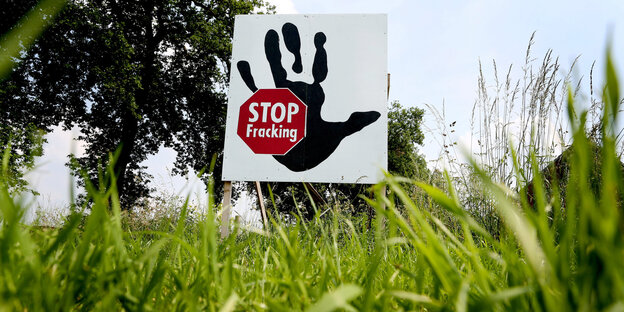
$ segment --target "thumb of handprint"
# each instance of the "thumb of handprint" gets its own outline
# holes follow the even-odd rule
[[[306,136],[286,154],[272,156],[280,163],[292,171],[299,172],[314,168],[331,156],[340,144],[343,139],[358,132],[378,119],[381,115],[378,111],[353,112],[346,121],[334,122],[324,120],[321,116],[321,111],[326,99],[321,84],[328,75],[327,53],[324,47],[327,39],[323,32],[317,32],[314,37],[314,45],[316,50],[312,67],[312,75],[315,80],[311,84],[301,81],[291,81],[287,79],[287,72],[282,63],[282,56],[279,44],[280,37],[276,31],[272,29],[266,33],[264,44],[266,56],[276,88],[288,88],[308,106],[306,129]],[[297,27],[291,23],[285,23],[282,28],[282,34],[286,48],[295,58],[291,68],[296,73],[302,73],[303,67],[300,50],[301,42]],[[238,61],[237,66],[238,70],[247,87],[253,92],[258,91],[251,73],[250,64],[246,61]],[[340,105],[340,103],[332,103],[330,98],[326,105]]]

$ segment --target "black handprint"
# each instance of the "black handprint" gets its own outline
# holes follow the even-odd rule
[[[381,115],[378,111],[354,112],[345,122],[329,122],[322,119],[321,114],[321,109],[326,97],[320,84],[328,75],[327,60],[327,54],[324,48],[326,37],[324,33],[320,32],[316,33],[314,40],[316,51],[312,68],[314,81],[311,85],[301,81],[293,81],[287,80],[287,74],[281,63],[281,54],[279,46],[279,34],[274,30],[269,30],[266,35],[264,44],[266,57],[269,63],[276,88],[288,88],[308,106],[306,133],[306,137],[284,155],[273,155],[276,160],[291,170],[298,172],[307,170],[315,167],[328,158],[336,149],[344,138],[364,128],[377,120]],[[296,56],[292,68],[294,72],[300,73],[302,69],[300,50],[300,37],[297,27],[291,23],[285,23],[282,28],[282,33],[287,49]],[[237,67],[244,82],[253,93],[257,90],[248,61],[238,61]]]

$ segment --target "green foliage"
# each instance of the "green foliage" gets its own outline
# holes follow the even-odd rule
[[[230,0],[226,1],[75,1],[69,1],[54,23],[27,51],[26,39],[20,38],[18,42],[21,48],[17,65],[9,79],[0,83],[0,99],[3,121],[20,126],[26,123],[23,116],[37,128],[49,131],[51,126],[62,124],[66,130],[78,125],[81,131],[80,139],[86,141],[86,156],[75,160],[79,166],[86,169],[90,180],[97,181],[98,167],[106,166],[107,154],[122,146],[120,156],[114,169],[119,178],[118,185],[123,206],[129,209],[138,198],[149,195],[147,184],[150,178],[140,164],[162,146],[174,148],[178,153],[174,173],[185,174],[191,169],[199,171],[208,165],[213,154],[220,154],[223,144],[225,117],[225,89],[229,66],[234,18],[235,14],[246,14],[265,6],[263,1]],[[0,20],[14,20],[14,16],[22,11],[3,10]]]
[[[390,105],[388,113],[388,171],[395,175],[412,178],[423,178],[427,176],[428,172],[424,158],[417,153],[416,144],[423,145],[424,135],[421,128],[424,112],[424,110],[415,107],[405,108],[397,101],[393,101]]]
[[[0,84],[5,85],[0,90],[0,98],[11,96],[17,90],[26,86],[14,81],[4,81],[11,73],[14,67],[20,63],[21,56],[51,23],[62,8],[65,1],[61,0],[44,0],[37,4],[35,1],[12,1],[3,4],[3,13],[0,19]],[[7,169],[0,177],[10,193],[16,194],[27,190],[27,182],[23,179],[25,171],[33,168],[35,157],[42,155],[43,130],[32,122],[32,116],[20,106],[22,103],[18,98],[13,104],[0,100],[0,147],[9,152]]]
[[[17,194],[27,190],[34,192],[28,189],[27,181],[24,180],[24,172],[33,169],[35,161],[35,157],[42,155],[43,145],[43,133],[29,124],[24,128],[20,128],[14,127],[10,124],[0,125],[0,142],[5,143],[0,145],[5,147],[8,155],[6,172],[0,175],[0,179],[7,186],[8,190],[11,194]]]

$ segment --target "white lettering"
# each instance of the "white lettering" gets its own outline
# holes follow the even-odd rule
[[[271,118],[274,123],[279,123],[283,121],[285,117],[286,113],[286,109],[284,105],[284,104],[277,102],[279,103],[275,103],[271,108]],[[279,117],[276,116],[276,112],[279,107],[281,113]]]
[[[297,114],[299,110],[299,106],[295,103],[288,103],[288,112],[287,123],[291,123],[292,119],[292,115]]]
[[[290,140],[291,142],[295,142],[297,138],[297,129],[291,129],[290,132]]]
[[[298,138],[297,139],[298,129],[285,128],[281,125],[272,124],[271,127],[263,128],[255,128],[252,124],[248,124],[246,130],[246,137],[275,138],[277,139],[282,138],[289,139],[290,142],[296,142]]]
[[[256,110],[255,109],[258,105],[258,103],[256,102],[252,102],[249,107],[249,110],[252,115],[252,116],[249,120],[249,122],[256,122],[258,119],[258,114]]]
[[[271,106],[271,102],[262,102],[259,104],[263,107],[262,118],[262,122],[266,122],[267,120],[267,111],[269,106]]]

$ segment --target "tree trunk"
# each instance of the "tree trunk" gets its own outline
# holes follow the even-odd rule
[[[135,148],[136,142],[136,138],[138,131],[138,121],[132,112],[131,108],[124,112],[124,117],[121,142],[120,147],[121,148],[119,156],[114,167],[114,171],[117,177],[117,183],[118,193],[121,199],[125,198],[127,187],[127,167],[131,160],[131,155]],[[121,209],[126,210],[131,209],[125,205]]]
[[[127,204],[121,209],[128,210],[131,208],[131,203],[137,198],[126,198],[127,196],[129,181],[127,172],[127,168],[132,160],[132,155],[136,148],[138,138],[140,113],[148,109],[150,102],[150,96],[152,87],[154,80],[154,73],[155,55],[158,45],[158,40],[155,36],[153,27],[154,1],[146,1],[143,3],[147,18],[144,21],[146,45],[140,60],[142,67],[140,75],[141,87],[136,90],[135,97],[136,109],[129,103],[125,106],[123,121],[122,137],[120,138],[121,148],[120,154],[115,167],[115,172],[117,175],[117,185],[120,198]]]

